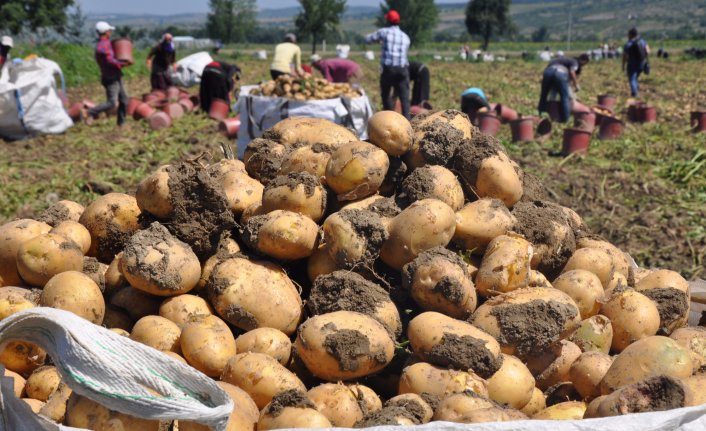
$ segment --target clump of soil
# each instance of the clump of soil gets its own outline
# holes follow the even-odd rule
[[[419,149],[427,163],[438,165],[445,165],[452,157],[461,143],[465,140],[462,132],[446,122],[433,122],[421,127],[422,137],[418,143]]]
[[[377,200],[369,205],[368,205],[366,209],[373,212],[377,214],[381,217],[386,217],[391,218],[397,216],[401,212],[401,208],[397,204],[393,198],[386,197]]]
[[[614,413],[619,414],[623,414],[669,410],[685,406],[686,399],[686,395],[684,387],[679,380],[672,377],[662,375],[646,379],[622,389],[618,398]]]
[[[359,367],[359,360],[363,358],[373,358],[374,356],[370,346],[370,342],[367,336],[356,330],[345,329],[339,330],[332,328],[334,332],[327,334],[323,344],[327,352],[335,358],[339,364],[340,371],[356,371]],[[385,363],[384,359],[380,362]]]
[[[260,326],[254,315],[238,304],[230,304],[225,309],[222,317],[228,322],[246,331],[254,330]]]
[[[148,279],[161,290],[167,292],[181,285],[181,274],[177,271],[169,271],[170,259],[171,254],[166,252],[171,246],[187,246],[172,236],[168,230],[159,222],[155,222],[146,229],[140,230],[130,238],[123,251],[125,261],[135,262],[127,268],[130,273],[139,274]],[[152,255],[155,250],[161,252],[161,260],[148,262],[148,256]]]
[[[282,145],[272,140],[263,138],[256,138],[249,143],[247,149],[249,156],[247,160],[246,167],[247,172],[251,177],[260,181],[263,185],[267,185],[269,181],[276,177],[287,152],[281,149]]]
[[[559,340],[567,322],[574,319],[579,311],[575,307],[555,301],[534,300],[523,304],[508,304],[495,307],[491,313],[497,320],[500,331],[499,342],[503,345],[515,346],[517,356],[521,357],[531,354],[538,354],[548,349],[550,345]]]
[[[560,382],[548,388],[545,392],[545,402],[547,407],[567,401],[582,401],[583,399],[571,382]]]
[[[369,413],[361,420],[355,423],[354,428],[365,428],[386,425],[399,425],[399,422],[397,418],[404,418],[412,421],[416,425],[421,423],[415,416],[414,414],[405,407],[399,406],[390,406],[374,412]]]
[[[432,266],[435,261],[442,260],[448,261],[460,268],[468,279],[471,280],[471,276],[467,265],[459,255],[444,247],[435,247],[420,254],[411,262],[405,265],[402,270],[402,284],[405,289],[409,291],[411,287],[415,274],[420,267]],[[447,276],[443,276],[437,283],[433,290],[435,292],[439,292],[446,299],[450,302],[457,305],[461,304],[466,295],[466,290],[463,286],[460,280]]]
[[[523,172],[522,184],[523,186],[523,194],[520,201],[524,202],[543,201],[547,201],[549,198],[548,191],[541,181],[535,176],[527,172]]]
[[[311,400],[310,400],[305,392],[295,389],[290,389],[278,393],[274,396],[264,412],[264,414],[274,417],[278,417],[286,407],[305,408],[317,409]]]
[[[195,162],[185,162],[176,165],[169,169],[169,179],[168,183],[173,213],[172,218],[165,223],[170,231],[175,237],[189,245],[197,256],[203,261],[214,254],[222,237],[227,236],[236,225],[233,215],[229,208],[222,185],[208,174],[207,170]]]
[[[464,186],[468,189],[467,192],[471,197],[476,186],[477,176],[482,163],[485,159],[505,152],[504,148],[500,142],[495,138],[491,136],[479,133],[475,133],[470,141],[466,141],[460,145],[454,156],[449,162],[447,167],[451,170],[456,172],[465,182]]]
[[[397,196],[398,202],[403,209],[418,200],[435,197],[434,193],[436,184],[435,183],[436,177],[428,166],[424,166],[415,169],[402,183],[400,192]]]
[[[467,335],[461,336],[449,333],[444,333],[441,339],[426,356],[430,363],[441,366],[447,366],[454,369],[461,370],[472,370],[482,378],[489,378],[499,369],[502,364],[502,356],[494,356],[486,346],[487,341],[475,338]]]
[[[316,315],[345,310],[358,312],[374,318],[380,322],[388,331],[393,338],[400,335],[401,327],[391,328],[383,321],[377,318],[376,314],[379,307],[391,302],[389,294],[380,286],[353,272],[339,270],[316,278],[307,302],[307,306],[312,315]],[[396,329],[398,334],[392,330]]]
[[[55,227],[59,224],[64,221],[70,220],[70,213],[67,207],[60,203],[55,203],[45,210],[38,216],[36,220],[47,224],[53,227]]]
[[[300,185],[303,185],[306,197],[311,197],[315,192],[317,188],[321,188],[321,184],[318,178],[307,172],[293,172],[286,175],[279,175],[269,182],[268,183],[264,190],[265,191],[280,187],[288,187],[292,192]]]
[[[657,307],[660,318],[660,329],[661,333],[668,334],[672,331],[674,324],[681,320],[685,320],[688,314],[689,308],[689,296],[684,292],[674,288],[656,288],[639,292],[651,299]]]
[[[370,265],[378,256],[383,243],[388,239],[389,234],[382,223],[380,216],[372,211],[360,209],[345,209],[338,212],[340,216],[351,224],[360,238],[365,238],[367,241],[365,253],[362,262],[348,262],[348,256],[335,256],[336,261],[350,269],[359,263],[362,263]]]
[[[576,242],[573,229],[561,207],[553,203],[543,201],[521,202],[515,204],[511,212],[517,221],[514,227],[514,231],[521,234],[535,246],[535,252],[542,251],[536,248],[541,245],[546,246],[536,269],[546,275],[548,279],[554,279],[559,273],[576,249]]]
[[[417,423],[421,423],[424,419],[426,415],[427,411],[424,405],[418,400],[407,398],[402,398],[394,400],[390,400],[385,404],[385,408],[396,407],[401,407],[405,409],[415,418]],[[425,406],[430,407],[432,406]]]
[[[107,265],[100,262],[94,257],[84,257],[84,263],[83,267],[82,272],[91,278],[98,286],[102,293],[106,292],[105,291],[105,272],[107,269]]]
[[[392,196],[396,195],[402,181],[407,173],[408,169],[407,165],[403,162],[401,158],[395,157],[389,157],[389,166],[385,178],[377,192],[384,196]]]
[[[426,392],[421,392],[420,397],[431,407],[433,411],[437,411],[436,410],[440,403],[442,399],[439,395],[433,394]]]
[[[269,214],[261,215],[250,217],[245,225],[241,229],[241,239],[249,249],[256,251],[258,242],[259,232],[264,224],[270,219]]]

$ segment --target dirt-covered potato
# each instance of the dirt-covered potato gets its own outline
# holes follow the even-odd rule
[[[432,420],[463,423],[497,422],[527,419],[525,415],[520,412],[513,409],[502,408],[495,403],[472,392],[466,392],[452,395],[442,400],[436,410]]]
[[[122,251],[116,255],[116,256],[110,263],[104,274],[105,286],[105,292],[106,297],[111,296],[120,289],[128,286],[127,281],[120,271],[119,267],[120,261],[122,258]],[[85,267],[85,260],[84,262],[84,269]]]
[[[402,115],[394,111],[381,111],[374,114],[368,121],[368,131],[369,141],[375,145],[381,148],[390,156],[401,156],[411,149],[414,138],[414,134],[411,123]]]
[[[652,300],[656,304],[660,317],[660,329],[663,333],[668,335],[676,329],[685,326],[687,323],[690,305],[690,295],[689,284],[678,272],[667,270],[657,270],[647,275],[635,284],[635,289]]]
[[[694,364],[694,368],[698,369],[706,366],[706,328],[700,326],[698,327],[692,327],[678,328],[669,335],[674,340],[680,345],[690,350]]]
[[[582,419],[587,408],[587,403],[580,401],[568,401],[556,404],[555,404],[544,409],[536,413],[532,416],[532,419],[539,420],[575,420]]]
[[[416,394],[408,393],[404,394],[398,395],[389,399],[385,404],[385,408],[394,407],[401,407],[407,410],[421,423],[427,423],[431,421],[434,412],[432,406],[421,396]]]
[[[579,358],[582,353],[580,349],[572,342],[565,340],[561,340],[551,345],[546,349],[540,353],[533,354],[527,357],[527,367],[535,377],[537,387],[545,391],[549,388],[562,382],[570,381],[569,376],[570,369],[573,363]]]
[[[535,387],[533,389],[532,396],[529,401],[520,411],[530,417],[536,413],[546,408],[546,398],[544,394],[540,389]]]
[[[157,170],[146,177],[138,184],[135,194],[135,199],[140,210],[145,211],[153,215],[159,219],[167,219],[172,215],[173,211],[169,186],[169,164],[158,168]]]
[[[91,245],[88,255],[96,258],[103,263],[108,263],[112,261],[116,254],[122,250],[130,238],[140,227],[138,219],[140,211],[135,198],[126,194],[118,193],[110,193],[99,197],[86,207],[79,220],[89,231],[91,235]]]
[[[194,295],[184,294],[165,299],[159,307],[159,316],[167,319],[174,323],[181,328],[195,317],[201,316],[212,315],[213,310],[210,304],[204,299]]]
[[[685,378],[691,375],[693,371],[693,364],[689,350],[683,347],[670,338],[661,336],[651,336],[634,342],[625,348],[614,360],[601,382],[601,394],[606,395],[611,393],[623,386],[632,384],[652,376],[668,376],[678,378]]]
[[[279,122],[269,129],[263,134],[263,138],[267,139],[271,139],[285,145],[301,144],[312,145],[318,143],[330,146],[334,146],[338,144],[357,141],[356,135],[350,130],[329,120],[319,118],[299,117],[289,117]]]
[[[394,356],[394,341],[383,325],[376,320],[364,314],[348,311],[338,311],[312,317],[300,326],[295,342],[295,349],[308,370],[318,377],[328,381],[349,380],[375,373],[387,366]]]
[[[604,295],[604,290],[599,278],[594,273],[584,270],[572,270],[563,273],[551,283],[553,287],[566,293],[575,301],[579,308],[583,320],[597,314],[600,310]]]
[[[45,223],[51,226],[56,226],[64,221],[73,221],[78,222],[84,210],[84,206],[76,202],[69,200],[60,200],[49,207],[45,210],[37,217],[37,221]]]
[[[605,417],[636,413],[674,409],[690,405],[690,395],[688,387],[681,379],[666,375],[656,375],[618,388],[603,399],[598,406],[597,417]]]
[[[211,275],[213,269],[220,262],[229,258],[237,256],[241,252],[241,248],[237,241],[230,237],[225,237],[220,240],[215,254],[208,257],[202,266],[201,276],[194,290],[196,292],[200,294],[205,292],[206,285]]]
[[[129,430],[152,431],[158,431],[160,427],[160,421],[141,419],[111,410],[85,397],[73,393],[69,398],[66,409],[66,425],[82,429],[88,429],[98,431]]]
[[[395,337],[401,335],[402,327],[399,312],[387,291],[378,285],[353,272],[339,270],[326,275],[318,276],[313,284],[307,303],[311,315],[317,315],[329,313],[336,311],[353,311],[368,315],[379,322]]]
[[[464,195],[462,187],[455,175],[445,167],[436,165],[430,165],[417,168],[403,181],[398,195],[398,199],[408,205],[416,201],[429,198],[437,199],[447,204],[455,211],[460,210],[464,203]]]
[[[255,431],[259,416],[259,409],[250,396],[245,391],[238,387],[231,384],[219,381],[215,383],[234,401],[234,407],[230,417],[225,431]],[[180,431],[210,431],[211,429],[207,426],[191,422],[179,420],[178,425]]]
[[[292,148],[268,139],[256,138],[251,141],[247,146],[245,150],[243,160],[247,175],[253,179],[264,185],[277,176],[283,159],[289,152]]]
[[[306,392],[294,389],[290,389],[277,394],[273,397],[271,402],[262,410],[257,426],[258,431],[282,429],[283,428],[329,428],[333,425],[321,412],[317,411],[316,407],[312,401],[308,398]]]
[[[485,198],[469,203],[456,212],[456,229],[452,241],[475,254],[483,254],[491,241],[498,236],[507,234],[517,221],[501,200]]]
[[[178,354],[182,353],[180,343],[181,329],[177,324],[163,317],[157,316],[146,316],[136,322],[130,335],[131,339],[140,343],[161,351],[171,351]]]
[[[326,167],[326,184],[337,194],[338,200],[345,201],[355,200],[375,194],[385,178],[389,165],[389,160],[387,154],[379,148],[367,142],[358,141],[348,143],[340,146],[332,153]]]
[[[569,259],[564,267],[563,272],[575,270],[585,270],[593,273],[599,278],[604,289],[608,289],[611,285],[615,272],[615,265],[613,257],[604,249],[588,247],[576,249],[576,250]]]
[[[318,276],[332,273],[332,272],[340,269],[344,269],[343,266],[339,266],[333,257],[332,258],[333,253],[329,251],[330,247],[326,244],[321,244],[307,260],[307,274],[310,282],[314,282]]]
[[[452,394],[470,391],[487,398],[488,396],[487,382],[470,370],[464,371],[458,371],[444,367],[440,367],[424,362],[418,362],[403,368],[399,381],[399,387],[398,391],[400,394],[409,393],[414,393],[419,395],[430,394],[443,399]]]
[[[228,362],[237,352],[235,340],[232,332],[225,322],[216,316],[211,315],[193,319],[182,328],[179,343],[184,357],[191,366],[211,377],[219,377],[224,370]]]
[[[282,260],[295,260],[305,258],[311,255],[317,247],[319,238],[318,225],[310,218],[300,213],[284,210],[275,210],[266,214],[250,218],[243,229],[242,236],[243,242],[250,248],[258,253]]]
[[[406,264],[412,261],[423,251],[439,246],[445,247],[450,241],[454,234],[456,225],[455,214],[452,208],[437,199],[423,199],[412,204],[393,219],[389,227],[389,237],[383,244],[380,254],[382,261],[391,267],[400,270]]]
[[[416,116],[412,122],[414,133],[414,142],[409,152],[405,155],[404,160],[407,165],[413,169],[429,164],[444,165],[448,162],[462,143],[473,136],[472,126],[467,116],[459,111],[453,110],[447,110],[434,112],[423,116]]]
[[[378,257],[383,243],[388,239],[389,235],[379,215],[369,210],[353,208],[354,209],[343,209],[330,215],[323,223],[323,240],[330,257],[340,268],[351,268],[359,264],[372,265],[373,261]]]
[[[24,282],[34,286],[43,287],[53,276],[66,271],[81,271],[83,267],[83,254],[78,244],[59,234],[42,234],[22,243],[17,250],[17,269]]]
[[[693,375],[686,378],[681,379],[682,383],[687,387],[691,397],[690,401],[690,405],[696,406],[706,403],[706,374],[702,373],[698,373]]]
[[[248,331],[260,327],[271,327],[290,335],[295,331],[302,315],[302,300],[296,287],[281,267],[271,262],[236,257],[223,261],[215,267],[207,286],[210,300],[217,313],[230,323],[241,329]]]
[[[413,261],[405,265],[402,270],[402,280],[403,286],[424,311],[436,311],[457,319],[464,319],[469,317],[476,307],[477,301],[475,289],[468,264],[457,254],[443,247],[438,247],[422,252]]]
[[[245,352],[230,357],[221,376],[221,380],[239,387],[249,394],[259,409],[264,408],[276,394],[292,389],[306,391],[305,386],[297,376],[283,366],[275,359],[267,354],[261,353]]]
[[[3,377],[8,377],[13,379],[13,385],[15,396],[21,399],[25,393],[26,381],[22,376],[15,372],[11,371],[7,369],[4,369]]]
[[[61,377],[54,366],[44,366],[35,370],[28,378],[26,383],[25,390],[27,397],[46,402],[49,398],[58,388],[61,381]]]
[[[326,166],[330,158],[332,153],[336,146],[329,146],[317,143],[313,145],[306,145],[292,150],[285,155],[281,161],[281,165],[278,171],[279,175],[286,175],[292,173],[306,172],[317,178],[321,178],[325,177]]]
[[[91,240],[90,232],[81,224],[76,221],[63,221],[50,230],[49,234],[54,234],[62,236],[76,243],[84,255],[89,251]]]
[[[612,344],[613,334],[612,324],[608,318],[602,315],[596,315],[582,321],[577,329],[570,335],[569,340],[576,344],[583,352],[593,351],[597,351],[605,353],[609,353]]]
[[[47,356],[45,351],[38,346],[29,342],[19,341],[11,341],[6,344],[4,348],[0,353],[0,363],[7,369],[15,372],[23,376],[27,376],[38,368],[44,365]]]
[[[207,168],[207,172],[212,176],[217,177],[231,171],[235,171],[246,172],[245,164],[241,161],[237,159],[223,158],[217,162],[209,165]]]
[[[483,378],[487,378],[493,375],[502,365],[502,358],[499,344],[492,336],[464,321],[454,319],[437,312],[426,312],[420,314],[410,321],[408,329],[408,337],[412,349],[417,357],[438,366],[447,366],[454,369],[472,370]]]
[[[580,316],[578,308],[574,301],[566,294],[556,289],[541,287],[520,289],[494,297],[489,299],[475,311],[471,320],[473,325],[483,330],[498,340],[503,352],[507,354],[512,354],[521,358],[532,353],[540,353],[544,351],[553,343],[568,336],[580,322]]]
[[[241,353],[250,352],[263,353],[273,357],[284,366],[288,365],[291,357],[292,344],[288,336],[282,332],[276,329],[263,327],[254,329],[244,333],[236,338],[236,343],[237,351]]]
[[[535,385],[535,380],[530,371],[524,363],[514,356],[503,354],[502,365],[488,380],[487,386],[490,399],[504,405],[517,409],[521,409],[531,400],[534,393]]]
[[[475,284],[479,294],[487,298],[498,294],[510,292],[519,289],[528,287],[531,279],[531,262],[533,251],[532,245],[521,236],[512,233],[508,235],[500,235],[491,241],[487,248],[475,279]]]
[[[624,289],[614,292],[601,307],[601,314],[610,319],[613,331],[611,349],[617,352],[622,351],[632,343],[636,341],[656,334],[659,328],[660,320],[658,309],[654,302],[641,293],[631,289]]]
[[[331,423],[335,427],[341,427],[348,428],[353,426],[357,422],[362,419],[367,410],[364,405],[360,405],[356,392],[344,384],[338,383],[325,383],[314,387],[307,392],[307,395],[314,405],[317,411],[323,414]]]
[[[406,426],[419,425],[420,423],[413,413],[404,407],[396,406],[390,406],[374,412],[370,412],[364,416],[364,418],[355,424],[355,428],[366,428],[386,425],[399,426]]]
[[[106,293],[105,279],[105,275],[109,267],[108,265],[100,262],[95,258],[86,256],[84,256],[84,261],[83,265],[82,272],[94,281],[98,286],[102,293]],[[107,294],[108,296],[113,293],[109,291]]]
[[[584,234],[576,238],[576,248],[597,248],[606,251],[610,256],[613,261],[613,266],[616,272],[620,273],[627,279],[631,278],[632,272],[630,263],[625,254],[619,248],[597,236]]]
[[[612,364],[613,359],[608,354],[597,351],[589,351],[581,354],[572,364],[569,373],[569,378],[578,392],[584,400],[590,400],[601,395],[600,384],[603,378]]]
[[[45,285],[40,297],[40,305],[69,311],[93,323],[98,325],[102,324],[105,314],[105,302],[102,294],[98,286],[91,278],[80,272],[76,271],[67,271],[58,274],[51,278]]]
[[[53,228],[48,224],[29,219],[20,219],[4,224],[0,226],[0,286],[16,286],[22,284],[22,280],[17,270],[17,260],[18,250],[21,244],[37,236],[46,234]]]
[[[23,288],[11,286],[6,286],[4,287],[0,287],[0,320],[18,312],[37,306],[39,298],[39,293]]]
[[[158,314],[158,310],[163,298],[153,296],[137,289],[128,286],[119,290],[110,297],[110,305],[128,313],[132,320],[136,321],[145,316]]]
[[[252,178],[245,173],[240,171],[229,171],[222,175],[219,180],[223,188],[228,207],[236,217],[240,216],[248,207],[255,203],[262,201],[264,187],[262,183],[256,179]]]
[[[307,172],[295,172],[285,175],[279,175],[269,182],[264,189],[262,200],[262,213],[269,213],[276,210],[285,210],[301,214],[310,218],[315,222],[319,222],[326,211],[327,203],[327,193],[317,177]]]

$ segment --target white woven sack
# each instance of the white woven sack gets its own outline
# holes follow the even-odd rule
[[[200,83],[203,71],[206,66],[213,61],[212,57],[206,52],[199,52],[183,58],[176,63],[176,70],[170,69],[168,73],[174,85],[185,87],[191,87]]]
[[[232,400],[214,381],[198,371],[167,356],[154,349],[91,323],[70,312],[49,308],[34,308],[10,316],[0,322],[0,348],[13,339],[32,342],[48,352],[63,380],[73,391],[118,412],[150,420],[184,420],[201,423],[219,431],[224,431],[234,406]],[[9,379],[2,379],[0,395],[0,431],[77,430],[70,427],[55,424],[31,412],[24,402],[16,398]],[[163,397],[155,396],[154,392],[160,393]],[[152,394],[146,388],[152,389]]]

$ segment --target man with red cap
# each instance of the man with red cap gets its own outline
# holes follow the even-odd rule
[[[391,9],[385,16],[388,26],[366,36],[365,43],[381,42],[382,46],[381,61],[382,70],[380,80],[380,85],[383,109],[391,111],[394,107],[391,91],[394,87],[395,94],[400,98],[403,115],[408,119],[410,106],[409,95],[409,71],[408,52],[410,44],[410,38],[399,28],[400,18],[399,12]]]

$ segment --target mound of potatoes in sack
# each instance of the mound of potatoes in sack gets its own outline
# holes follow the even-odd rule
[[[355,89],[348,83],[331,83],[325,79],[313,77],[294,77],[290,75],[281,75],[274,80],[264,81],[257,87],[249,91],[251,95],[271,97],[281,97],[299,101],[314,100],[322,100],[343,97],[348,97],[353,98],[360,97],[362,94],[359,90]]]
[[[678,408],[706,403],[706,328],[686,326],[690,302],[689,284],[674,270],[634,268],[621,250],[589,232],[576,212],[548,201],[541,183],[513,162],[497,139],[481,134],[461,112],[450,110],[422,114],[410,122],[395,112],[378,112],[369,122],[369,141],[360,141],[353,132],[322,119],[287,118],[250,143],[243,161],[224,159],[206,166],[200,159],[160,167],[140,183],[134,195],[109,193],[84,206],[60,200],[35,220],[19,219],[0,226],[0,318],[37,306],[61,308],[151,347],[212,377],[236,402],[228,430],[262,430],[299,427],[365,427],[387,424],[414,425],[434,421],[469,423],[531,419],[581,419]],[[16,383],[16,392],[38,413],[62,424],[96,430],[121,429],[157,430],[161,424],[127,416],[71,392],[43,350],[19,339],[0,352],[0,360]],[[181,422],[179,431],[204,430],[200,425]]]

